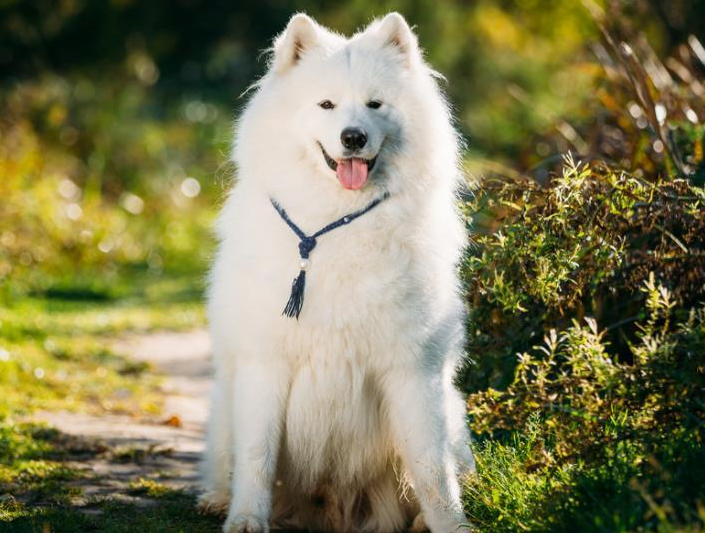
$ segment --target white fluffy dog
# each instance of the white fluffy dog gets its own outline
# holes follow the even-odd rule
[[[410,527],[448,533],[468,525],[462,511],[459,479],[474,468],[462,399],[451,383],[462,352],[464,311],[456,269],[466,238],[454,204],[459,175],[458,142],[445,101],[405,19],[394,12],[348,39],[324,28],[305,15],[296,14],[276,40],[269,72],[260,80],[237,125],[234,154],[239,180],[226,201],[218,225],[220,245],[212,272],[208,309],[217,371],[205,461],[205,492],[199,501],[203,508],[227,512],[225,532],[265,532],[272,524],[338,532],[394,532]],[[324,233],[318,231],[337,220],[341,222]]]

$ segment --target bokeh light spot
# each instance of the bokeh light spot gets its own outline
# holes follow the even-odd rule
[[[189,177],[182,181],[181,186],[181,191],[183,195],[189,198],[193,198],[199,195],[201,188],[200,184],[195,178]]]

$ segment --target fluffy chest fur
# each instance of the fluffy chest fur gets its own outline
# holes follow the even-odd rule
[[[395,451],[383,419],[379,384],[392,369],[424,367],[431,374],[441,373],[447,352],[424,349],[445,320],[457,327],[460,317],[454,264],[458,253],[458,235],[463,234],[451,205],[446,210],[411,207],[412,199],[404,195],[392,196],[369,213],[320,237],[310,257],[303,309],[299,319],[281,315],[299,266],[298,237],[277,214],[263,190],[245,186],[235,189],[223,211],[219,225],[223,240],[213,271],[214,281],[210,301],[210,315],[216,341],[227,345],[230,356],[215,359],[221,373],[232,376],[245,357],[272,358],[272,364],[286,363],[290,390],[286,399],[284,460],[289,472],[283,476],[305,491],[312,492],[324,481],[337,486],[357,486],[395,460]],[[293,199],[280,201],[294,221],[308,236],[352,209],[344,206],[327,208]]]
[[[403,198],[392,197],[373,210],[349,224],[319,237],[309,261],[303,310],[299,320],[281,315],[294,279],[299,270],[298,238],[274,210],[265,192],[243,187],[234,191],[224,210],[219,226],[224,237],[212,274],[218,281],[211,294],[211,306],[228,309],[227,313],[211,313],[216,320],[229,320],[233,336],[251,336],[253,332],[264,333],[286,353],[312,355],[320,345],[326,346],[327,358],[358,357],[380,351],[384,345],[401,336],[408,342],[417,342],[436,314],[442,314],[444,306],[450,305],[456,284],[452,262],[457,254],[446,235],[458,229],[451,218],[441,217],[437,220],[422,211],[413,214],[403,206]],[[310,235],[346,212],[339,209],[311,208],[300,202],[292,202],[284,208],[303,231]],[[444,224],[446,236],[440,239]]]

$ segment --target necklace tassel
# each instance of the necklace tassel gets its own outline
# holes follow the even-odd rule
[[[290,297],[284,309],[283,314],[289,317],[294,317],[298,319],[302,309],[303,304],[306,276],[306,270],[300,270],[299,275],[293,280]]]
[[[389,193],[385,192],[382,196],[374,200],[364,208],[341,218],[324,227],[312,235],[307,235],[291,220],[286,212],[275,200],[270,198],[270,202],[279,215],[300,240],[298,246],[301,259],[301,269],[297,278],[293,279],[291,294],[282,314],[291,317],[299,318],[303,305],[306,276],[305,271],[310,254],[316,246],[317,238],[335,229],[348,224],[357,218],[367,213],[389,197]]]

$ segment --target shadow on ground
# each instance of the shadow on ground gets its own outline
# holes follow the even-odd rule
[[[108,533],[127,532],[220,532],[221,520],[217,517],[198,515],[195,506],[195,496],[189,486],[180,486],[184,479],[172,467],[196,462],[199,454],[183,452],[179,458],[169,448],[141,447],[132,439],[124,443],[75,436],[36,423],[17,424],[10,434],[4,434],[1,443],[13,443],[13,449],[18,451],[11,457],[3,457],[3,468],[13,473],[11,478],[4,476],[0,485],[0,531],[10,533],[38,532],[45,533],[99,531]]]

